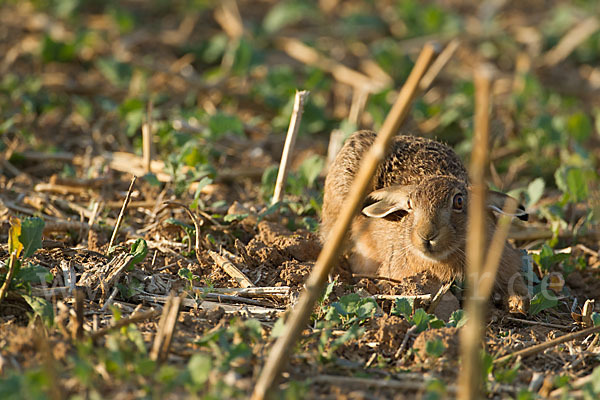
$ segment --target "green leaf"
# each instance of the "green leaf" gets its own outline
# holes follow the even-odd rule
[[[573,202],[578,202],[587,200],[589,190],[588,187],[588,181],[595,179],[596,175],[593,171],[575,167],[567,166],[561,166],[555,173],[555,180],[557,185],[562,192],[567,195],[569,200]]]
[[[573,200],[578,202],[586,200],[588,196],[588,187],[585,175],[581,169],[570,169],[567,174],[567,184],[569,191],[570,195],[572,196]]]
[[[363,299],[364,301],[359,307],[356,313],[358,318],[362,320],[373,316],[377,307],[377,306],[374,300],[369,298],[365,298],[367,299]]]
[[[340,336],[333,340],[330,346],[330,353],[337,348],[343,344],[353,339],[357,338],[364,333],[364,328],[359,327],[357,324],[354,324],[346,331]]]
[[[119,88],[126,88],[130,81],[132,76],[132,69],[130,65],[125,63],[119,62],[112,58],[102,58],[95,62],[96,67],[110,83]]]
[[[22,296],[30,306],[33,310],[35,315],[40,317],[46,325],[51,326],[54,320],[54,316],[52,304],[43,298],[31,296],[23,295]]]
[[[337,279],[327,284],[327,285],[324,292],[319,301],[319,303],[323,303],[324,301],[328,299],[332,292],[337,282]]]
[[[592,132],[592,124],[589,117],[583,112],[579,111],[569,117],[567,121],[566,128],[568,133],[577,141],[581,143],[582,142],[589,138]]]
[[[536,394],[535,394],[531,392],[525,388],[522,388],[518,393],[516,399],[519,400],[534,400],[537,398]]]
[[[323,156],[317,155],[312,155],[304,160],[300,166],[298,172],[303,179],[305,183],[305,187],[311,188],[314,187],[315,182],[321,173],[325,165],[325,160]]]
[[[414,312],[413,318],[412,316],[412,321],[417,327],[417,333],[419,333],[427,329],[429,325],[430,315],[422,309],[420,308]]]
[[[403,297],[401,298],[397,298],[392,308],[391,313],[394,315],[402,316],[409,321],[413,311],[414,298],[408,299]]]
[[[488,353],[484,350],[481,351],[482,367],[482,372],[483,382],[486,382],[488,378],[488,375],[492,373],[493,367],[494,357]]]
[[[173,218],[167,218],[166,223],[181,227],[184,231],[188,237],[189,241],[195,234],[195,228],[194,226],[181,221]]]
[[[211,372],[213,368],[212,361],[211,357],[205,354],[200,353],[196,353],[191,357],[187,367],[191,378],[194,384],[198,386],[204,385],[208,379]]]
[[[242,214],[228,214],[224,216],[223,220],[228,223],[236,221],[240,221],[248,217],[249,215],[249,213],[246,213]]]
[[[328,307],[324,317],[325,321],[331,321],[337,323],[341,323],[341,315],[337,307],[333,306],[337,303],[335,303]]]
[[[191,271],[187,268],[181,268],[180,270],[179,268],[178,275],[182,278],[187,280],[190,282],[194,281],[193,280],[193,275]]]
[[[279,337],[283,331],[285,326],[285,322],[283,318],[278,318],[273,327],[271,330],[270,337],[271,340],[275,339]]]
[[[465,325],[468,319],[464,311],[465,310],[460,309],[453,312],[450,317],[448,325],[453,327],[460,328]]]
[[[158,180],[157,176],[153,173],[147,173],[141,178],[143,179],[152,186],[156,187],[160,187],[161,186],[161,182]]]
[[[559,303],[555,295],[546,295],[550,292],[546,291],[543,291],[536,294],[533,298],[530,303],[530,307],[529,312],[531,315],[535,315],[546,309],[554,307]]]
[[[43,39],[41,46],[41,58],[44,63],[53,62],[69,62],[74,60],[76,56],[76,49],[74,43],[67,43],[53,40],[48,34]]]
[[[210,117],[209,124],[209,128],[213,137],[214,138],[218,138],[225,134],[230,133],[238,134],[239,135],[243,135],[244,131],[244,127],[242,121],[238,117],[234,115],[230,115],[220,112],[218,112]]]
[[[443,321],[439,319],[434,315],[430,314],[430,316],[429,327],[433,329],[438,329],[446,326],[446,323]]]
[[[34,217],[24,219],[21,225],[21,233],[19,237],[20,242],[23,244],[24,248],[23,257],[26,258],[30,257],[34,252],[42,247],[42,236],[44,225],[44,221],[40,218]]]
[[[272,196],[278,173],[278,167],[273,165],[274,166],[267,167],[263,173],[261,179],[261,193],[264,199]]]
[[[258,54],[252,44],[246,39],[243,37],[239,40],[237,48],[236,47],[234,51],[234,62],[231,69],[234,74],[243,76],[250,73],[250,69],[253,64],[253,62],[257,61]]]
[[[534,205],[540,200],[542,196],[544,191],[545,185],[543,178],[537,178],[529,184],[527,188],[528,204],[529,207]]]
[[[596,312],[592,312],[591,316],[591,320],[592,320],[594,326],[600,326],[600,313]]]
[[[198,181],[196,189],[194,196],[194,199],[190,207],[190,208],[194,210],[198,208],[198,204],[200,203],[200,195],[203,189],[207,186],[213,183],[213,179],[209,177],[205,176],[199,181]]]
[[[29,264],[17,270],[13,279],[17,282],[28,284],[34,284],[51,283],[53,279],[53,276],[48,269],[42,266],[38,265]]]
[[[446,349],[446,348],[443,343],[440,339],[436,339],[436,340],[427,341],[426,344],[426,353],[431,356],[437,358],[441,356]]]
[[[426,391],[425,396],[424,394],[423,400],[435,400],[444,399],[448,397],[446,384],[440,379],[434,379],[427,382]]]
[[[308,4],[301,1],[283,1],[275,4],[267,13],[263,20],[263,29],[268,33],[273,33],[288,25],[298,22],[307,16],[311,14],[311,8]]]
[[[550,270],[552,266],[561,262],[568,260],[569,256],[568,254],[557,253],[555,254],[553,249],[549,246],[547,244],[543,244],[539,254],[532,254],[532,258],[534,262],[540,266],[541,270],[545,272]]]
[[[148,249],[146,241],[142,238],[138,238],[131,246],[130,254],[134,256],[130,263],[130,267],[144,260],[148,253]]]
[[[508,384],[512,384],[517,377],[522,365],[518,362],[511,368],[500,368],[496,371],[494,371],[494,377],[497,382],[502,383]]]

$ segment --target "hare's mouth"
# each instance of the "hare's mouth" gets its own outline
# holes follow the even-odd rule
[[[456,250],[452,249],[446,249],[441,251],[437,251],[433,249],[427,250],[423,250],[412,247],[414,253],[424,259],[428,261],[437,262],[443,262]]]

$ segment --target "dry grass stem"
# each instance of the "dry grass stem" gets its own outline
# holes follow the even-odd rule
[[[394,301],[398,299],[410,299],[428,302],[432,300],[432,295],[430,294],[416,295],[394,295],[380,294],[376,294],[371,296],[369,296],[376,300],[390,300]]]
[[[450,60],[460,45],[460,41],[457,39],[452,39],[440,53],[427,71],[420,83],[419,87],[421,91],[426,91],[431,85],[435,79]]]
[[[398,279],[395,279],[387,277],[374,275],[353,273],[352,277],[356,279],[361,279],[380,280],[387,281],[395,283],[403,283],[403,281]]]
[[[349,386],[363,388],[367,387],[376,388],[385,388],[390,389],[405,390],[413,392],[420,392],[426,390],[428,383],[426,380],[417,381],[412,377],[409,379],[404,380],[392,379],[379,379],[356,377],[351,377],[328,375],[319,375],[312,378],[312,382],[333,385],[339,385],[345,387]],[[456,393],[456,388],[452,386],[445,388],[449,394]]]
[[[61,381],[57,374],[57,360],[54,358],[43,322],[38,318],[34,324],[35,334],[34,333],[35,346],[42,357],[42,366],[48,380],[48,386],[49,386],[47,394],[49,399],[54,400],[60,400],[66,398],[60,383]]]
[[[596,16],[591,16],[583,21],[575,24],[575,26],[564,35],[555,47],[548,51],[544,56],[543,61],[546,66],[553,66],[559,63],[566,58],[581,44],[589,37],[595,33],[600,27],[600,22]]]
[[[149,310],[149,311],[137,313],[129,317],[120,319],[109,326],[98,330],[91,333],[90,336],[93,341],[95,341],[99,339],[108,333],[115,330],[119,329],[132,323],[136,323],[141,322],[154,317],[160,314],[160,310]]]
[[[526,357],[537,354],[547,349],[562,343],[570,341],[600,332],[600,326],[595,326],[561,336],[552,340],[535,345],[512,353],[498,358],[494,360],[494,364],[500,364],[510,359],[514,359],[518,357]]]
[[[139,156],[129,152],[117,151],[115,152],[106,152],[92,159],[93,162],[97,162],[106,163],[112,169],[119,172],[132,174],[138,176],[143,176],[145,173],[144,160]],[[52,162],[50,161],[62,162],[79,166],[84,166],[86,162],[84,157],[75,155],[71,153],[67,153],[47,154],[35,152],[26,152],[22,154],[23,159],[32,162]],[[237,169],[223,168],[215,178],[215,182],[229,182],[243,178],[260,179],[265,168],[251,166]],[[160,182],[172,182],[173,178],[170,174],[163,172],[165,169],[165,162],[158,160],[151,160],[151,169]],[[192,170],[189,166],[183,165],[181,172],[185,173]]]
[[[293,152],[301,121],[304,108],[304,103],[309,93],[308,91],[296,91],[293,109],[289,125],[283,150],[275,187],[272,202],[272,204],[282,201],[288,172],[290,167]]]
[[[244,32],[244,28],[240,12],[236,0],[222,0],[220,6],[215,11],[214,16],[216,21],[230,38],[236,40],[242,36]]]
[[[561,325],[537,321],[528,320],[507,316],[509,317],[506,317],[507,320],[516,322],[524,324],[531,325],[544,326],[561,330],[566,331],[570,330],[574,327],[572,326]]]
[[[351,221],[363,200],[368,185],[378,165],[384,157],[388,143],[395,134],[409,111],[412,99],[418,88],[418,84],[431,62],[435,54],[435,47],[429,43],[423,49],[410,75],[402,88],[373,145],[366,155],[350,191],[351,195],[346,199],[337,222],[325,243],[312,272],[306,282],[304,290],[296,306],[292,311],[282,333],[273,346],[259,377],[252,396],[254,400],[263,399],[272,391],[303,327],[307,323],[315,303],[321,292],[328,275],[339,253],[343,239]]]
[[[107,254],[110,253],[111,249],[113,246],[124,216],[125,211],[129,203],[135,182],[137,177],[134,175],[131,181],[127,194],[120,212],[115,225],[107,250]]]
[[[242,288],[246,288],[250,287],[255,286],[251,280],[236,267],[233,263],[223,256],[213,251],[209,251],[209,255],[213,260],[220,268],[237,282]]]
[[[218,294],[224,294],[243,297],[248,297],[252,298],[257,297],[266,297],[287,298],[290,294],[290,286],[281,286],[279,287],[257,287],[235,288],[210,288],[194,287],[193,290],[199,294],[213,293]]]
[[[159,323],[158,328],[149,357],[154,361],[161,362],[166,360],[171,344],[176,325],[177,319],[182,301],[183,297],[179,296],[171,295],[164,308]]]
[[[353,89],[352,101],[348,117],[348,120],[358,128],[368,99],[369,93],[367,89],[357,87]],[[341,148],[341,144],[339,148]]]
[[[384,88],[387,82],[381,82],[373,80],[372,78],[339,63],[321,54],[313,48],[294,38],[279,38],[276,44],[291,57],[305,64],[315,66],[330,73],[338,81],[353,87],[365,89],[372,93],[376,92]]]
[[[152,129],[153,119],[152,121],[153,104],[152,100],[150,100],[147,107],[146,120],[142,125],[142,157],[144,168],[146,173],[152,173],[151,163],[153,156],[153,142]]]
[[[281,310],[274,308],[244,304],[229,304],[204,300],[199,300],[187,298],[182,299],[182,305],[185,307],[208,311],[213,311],[220,308],[227,314],[233,314],[242,313],[249,318],[253,317],[257,318],[270,317],[275,316],[281,312]],[[159,304],[164,304],[168,301],[168,296],[154,295],[143,295],[139,294],[134,297],[141,301]]]
[[[10,256],[9,260],[8,271],[5,279],[0,289],[0,303],[2,302],[7,292],[11,282],[16,270],[17,257],[14,251]]]
[[[71,262],[63,260],[59,264],[62,271],[63,278],[65,285],[69,288],[69,292],[73,293],[75,289],[76,279],[76,274]]]
[[[553,233],[550,228],[540,227],[528,227],[524,228],[518,227],[520,228],[514,228],[509,231],[508,238],[521,241],[531,241],[541,239],[549,239],[553,237]],[[600,239],[600,229],[591,227],[582,232],[577,232],[577,238],[587,238],[592,240],[596,240]],[[558,238],[569,239],[575,237],[575,234],[572,230],[562,229],[558,232]]]
[[[330,166],[334,161],[336,156],[342,147],[345,136],[345,134],[342,130],[338,129],[333,129],[331,133],[328,145],[327,156],[327,170]]]
[[[79,186],[72,186],[62,185],[50,183],[40,183],[34,186],[34,190],[37,192],[46,192],[57,193],[62,195],[66,195],[73,194],[80,195],[87,192],[87,188]]]
[[[84,313],[84,294],[83,290],[79,289],[74,289],[73,293],[75,300],[74,306],[75,314],[74,318],[72,322],[72,338],[79,340],[83,337]]]
[[[427,311],[429,314],[433,314],[435,311],[439,303],[444,296],[448,291],[452,285],[452,282],[448,282],[440,287],[438,291],[432,299]]]
[[[484,262],[480,277],[478,294],[485,299],[489,298],[492,292],[501,258],[505,247],[512,219],[511,215],[516,211],[517,203],[508,201],[503,210],[504,215],[500,215],[497,222],[497,226],[488,248],[487,254]]]
[[[88,244],[89,242],[92,229],[96,221],[96,219],[100,212],[103,205],[104,204],[100,201],[94,201],[92,208],[91,216],[90,214],[89,216],[88,225],[85,232],[84,237],[87,237]]]
[[[484,261],[484,251],[486,247],[486,194],[485,173],[488,169],[489,123],[490,98],[492,83],[492,73],[488,66],[482,66],[475,70],[475,134],[470,169],[470,176],[472,188],[469,201],[466,250],[467,260],[467,284],[466,311],[469,318],[467,324],[461,331],[461,368],[459,376],[459,398],[467,400],[479,399],[481,395],[481,363],[480,354],[484,323],[483,319],[486,299],[482,298],[479,288],[480,278]]]

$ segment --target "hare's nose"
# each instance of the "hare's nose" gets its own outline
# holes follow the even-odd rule
[[[432,232],[425,235],[418,234],[419,238],[422,240],[424,247],[430,250],[437,242],[435,239],[437,238],[438,234],[437,232]]]

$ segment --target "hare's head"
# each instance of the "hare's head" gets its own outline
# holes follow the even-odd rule
[[[451,258],[456,253],[460,253],[459,258],[464,259],[464,251],[467,223],[467,211],[469,188],[466,183],[452,176],[429,176],[414,184],[392,186],[377,190],[370,193],[367,200],[367,206],[363,208],[362,214],[370,218],[383,218],[396,220],[402,238],[406,238],[408,243],[402,243],[414,254],[428,261],[441,262]],[[490,191],[488,195],[488,208],[501,212],[507,199],[517,201],[501,193]],[[517,217],[526,219],[526,214],[522,206],[517,206]]]

